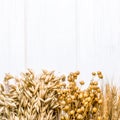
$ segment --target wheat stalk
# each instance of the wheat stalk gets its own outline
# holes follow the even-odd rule
[[[102,83],[103,76],[101,72],[100,71],[92,73],[92,80],[91,80],[89,85],[86,89],[82,89],[82,88],[85,83],[83,80],[80,80],[80,88],[77,84],[77,79],[79,74],[80,76],[80,72],[78,71],[70,73],[67,77],[65,75],[57,76],[55,75],[54,71],[51,71],[43,70],[41,74],[39,75],[35,75],[33,71],[29,69],[26,73],[21,73],[21,77],[17,78],[9,74],[6,74],[2,84],[0,84],[0,120],[120,120],[120,89],[108,83],[104,85],[100,86],[99,83]],[[10,84],[9,80],[14,80],[16,84]]]

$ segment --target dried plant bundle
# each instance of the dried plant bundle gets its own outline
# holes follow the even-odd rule
[[[80,71],[72,72],[67,76],[63,75],[59,76],[54,73],[56,72],[52,71],[42,70],[42,73],[39,75],[35,75],[33,71],[29,68],[28,71],[20,74],[22,75],[18,78],[13,76],[9,74],[6,74],[2,84],[0,84],[0,120],[120,120],[120,89],[119,89],[115,86],[109,84],[101,84],[103,80],[103,77],[102,72],[98,71],[99,72],[92,72],[92,79],[89,84],[88,88],[83,89],[85,82],[82,80],[79,81],[79,85],[77,85],[78,76],[80,75]],[[10,84],[10,80],[14,80],[16,84]]]
[[[59,77],[54,75],[54,71],[48,72],[47,70],[43,70],[42,74],[38,76],[34,76],[36,75],[31,71],[33,70],[28,69],[28,72],[24,73],[21,74],[21,78],[14,78],[12,75],[8,74],[7,73],[4,79],[4,84],[0,84],[0,120],[57,120],[59,119],[60,111],[59,105],[57,99],[57,93],[56,91],[59,86],[59,85],[63,78],[62,76]],[[15,85],[9,84],[9,80],[12,79],[13,79],[17,82],[16,83]]]

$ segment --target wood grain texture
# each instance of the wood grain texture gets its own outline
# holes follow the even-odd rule
[[[4,76],[4,73],[9,72],[13,73],[18,73],[22,70],[24,69],[24,0],[19,1],[13,0],[1,0],[0,3],[0,76],[1,76],[0,78]]]
[[[28,48],[28,67],[31,67],[39,71],[42,68],[54,69],[61,72],[67,72],[71,70],[74,70],[76,66],[76,53],[75,30],[75,5],[74,1],[70,0],[65,0],[67,1],[61,0],[62,1],[50,0],[52,1],[46,0],[42,1],[36,0],[36,2],[35,2],[28,0],[27,3],[27,28]]]
[[[8,71],[15,72],[28,67],[38,71],[44,68],[50,69],[54,69],[58,71],[67,73],[74,70],[79,69],[82,73],[81,78],[85,79],[89,79],[92,71],[102,70],[108,77],[116,76],[118,77],[113,77],[118,81],[120,73],[120,62],[119,64],[120,56],[120,16],[119,12],[120,0],[74,0],[76,1],[70,0],[63,1],[65,0],[58,1],[54,0],[48,1],[50,0],[20,0],[22,1],[16,0],[1,0],[0,3],[0,52],[1,60],[0,58],[1,74]]]
[[[120,16],[119,12],[120,10],[119,5],[120,7],[120,2],[117,0],[109,0],[111,1],[105,0],[100,0],[102,1],[96,0],[90,0],[92,1],[86,0],[77,0],[77,38],[79,42],[78,46],[79,64],[79,68],[82,72],[84,78],[88,79],[88,74],[92,71],[100,70],[104,72],[105,75],[111,78],[112,76],[116,76],[120,75],[120,66],[119,62],[120,58]],[[118,81],[118,76],[117,79]]]

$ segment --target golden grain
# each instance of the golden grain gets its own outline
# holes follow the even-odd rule
[[[38,75],[35,75],[33,71],[29,68],[28,71],[24,73],[21,73],[21,77],[19,78],[14,77],[7,73],[4,79],[3,84],[0,84],[0,120],[55,120],[108,120],[120,120],[120,92],[118,88],[112,85],[108,84],[104,85],[106,86],[101,86],[104,88],[99,87],[99,79],[103,79],[103,75],[101,71],[95,72],[92,73],[93,77],[89,85],[86,89],[81,89],[85,83],[83,80],[79,81],[80,85],[80,89],[77,85],[77,79],[79,74],[80,76],[80,71],[72,72],[66,77],[65,75],[57,76],[55,75],[55,71],[52,71],[42,70],[42,74]],[[15,80],[15,85],[9,83],[10,79]],[[97,80],[95,79],[98,78]]]

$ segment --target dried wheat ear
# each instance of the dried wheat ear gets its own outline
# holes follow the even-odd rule
[[[51,71],[43,70],[41,74],[36,76],[30,68],[26,73],[21,73],[21,77],[17,78],[7,73],[4,79],[3,84],[0,84],[0,120],[120,120],[120,97],[119,90],[114,86],[110,86],[110,84],[108,84],[104,86],[100,86],[102,81],[103,77],[102,73],[100,71],[92,73],[92,80],[91,80],[89,85],[86,89],[82,89],[82,87],[85,83],[82,79],[80,82],[80,87],[76,84],[78,76],[80,73],[79,71],[73,72],[75,73],[71,73],[66,77],[65,75],[57,76],[55,75],[54,71]],[[8,83],[11,79],[15,81],[15,85]]]
[[[42,73],[43,74],[38,75],[38,76],[34,74],[32,70],[28,69],[29,70],[25,73],[22,73],[20,78],[16,78],[9,74],[6,74],[5,78],[4,79],[3,84],[0,84],[0,120],[59,120],[60,111],[60,107],[57,98],[57,89],[61,88],[60,87],[59,85],[64,78],[64,75],[59,77],[57,76],[55,76],[54,71],[48,72],[47,70],[43,70]],[[11,84],[9,84],[10,79],[14,79],[16,83],[15,85]]]

